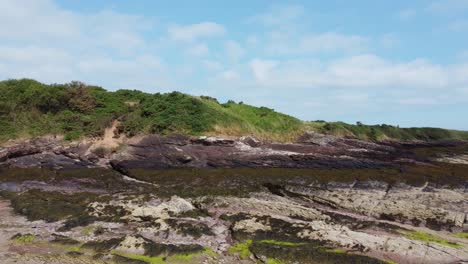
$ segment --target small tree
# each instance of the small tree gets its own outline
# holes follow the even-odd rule
[[[86,84],[76,81],[74,81],[67,85],[68,89],[68,95],[69,99],[68,101],[68,105],[72,110],[77,111],[82,113],[86,113],[91,111],[95,108],[96,104],[95,100],[93,96],[90,92],[90,90]]]

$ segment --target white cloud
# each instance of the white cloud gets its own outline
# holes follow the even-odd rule
[[[230,98],[256,104],[262,104],[308,119],[313,116],[322,119],[332,118],[340,119],[339,113],[350,116],[384,109],[387,114],[391,108],[429,107],[436,104],[468,104],[468,51],[460,52],[458,64],[440,64],[422,59],[393,61],[368,52],[385,47],[394,47],[400,40],[393,34],[372,37],[349,33],[345,34],[338,32],[314,32],[309,29],[303,8],[299,6],[274,7],[267,12],[254,17],[249,22],[265,25],[266,32],[256,32],[257,26],[247,30],[245,35],[226,37],[226,30],[222,25],[211,22],[203,22],[198,24],[165,26],[145,17],[106,10],[85,13],[63,9],[52,0],[0,0],[2,11],[0,18],[0,79],[29,77],[48,83],[80,80],[110,88],[132,88],[155,92],[177,89],[194,94],[207,94],[218,97],[222,100]],[[449,16],[454,25],[467,18],[457,16]],[[199,57],[183,57],[179,63],[178,56],[186,53]],[[176,56],[175,61],[164,61],[165,55],[169,60]],[[255,52],[255,58],[248,57]]]
[[[317,61],[275,61],[259,59],[252,61],[249,65],[259,85],[274,87],[286,87],[300,89],[314,87],[318,87],[334,89],[371,89],[378,91],[409,89],[413,91],[455,91],[455,87],[464,87],[468,85],[468,64],[459,64],[446,67],[423,60],[415,60],[407,62],[391,62],[377,56],[369,54],[344,58],[325,63]]]
[[[331,63],[328,68],[326,73],[333,78],[332,83],[339,85],[361,87],[363,86],[368,87],[373,86],[378,87],[394,85],[417,88],[418,87],[441,87],[447,84],[447,78],[442,67],[438,65],[434,65],[423,60],[417,60],[405,63],[392,63],[385,60],[374,55],[362,55],[336,61]]]
[[[304,15],[305,11],[303,7],[298,5],[287,5],[285,6],[275,6],[271,8],[265,12],[257,15],[250,18],[249,21],[253,23],[259,23],[266,26],[277,26],[286,24],[294,22]]]
[[[248,36],[246,40],[246,43],[251,46],[254,46],[258,44],[259,42],[258,37],[254,35],[250,35],[252,36]]]
[[[186,52],[188,55],[195,56],[203,56],[208,54],[209,52],[209,48],[204,44],[198,43],[200,44],[196,44],[188,48]]]
[[[459,13],[463,12],[468,9],[468,0],[438,0],[430,3],[426,8],[429,11],[435,13],[444,14],[442,13],[448,14]]]
[[[456,82],[457,86],[461,86],[468,87],[468,62],[463,63],[465,64],[460,64],[453,66],[449,67],[449,69],[446,69],[454,76],[450,76],[452,82]]]
[[[458,55],[458,58],[461,60],[468,60],[468,50],[463,50],[465,51],[461,51]]]
[[[250,21],[267,26],[268,30],[264,35],[265,36],[263,49],[267,54],[275,56],[282,55],[310,55],[324,52],[329,53],[337,53],[341,52],[350,53],[358,53],[368,49],[368,45],[371,39],[360,35],[352,34],[346,34],[332,31],[318,32],[314,32],[308,28],[310,25],[307,17],[305,17],[305,10],[302,6],[294,5],[287,5],[285,6],[274,6],[266,11],[251,18]],[[258,38],[255,37],[248,39],[248,43],[257,44]]]
[[[460,94],[464,97],[468,97],[468,85],[467,87],[459,89]]]
[[[58,8],[53,1],[47,0],[27,0],[23,1],[9,0],[1,0],[0,5],[2,8],[2,14],[0,17],[0,35],[3,40],[13,38],[28,39],[41,36],[58,38],[65,37],[71,37],[79,30],[79,21],[76,19],[77,15]]]
[[[251,61],[249,65],[252,72],[255,77],[256,80],[262,82],[268,81],[270,73],[278,64],[278,62],[273,60],[271,60],[255,59]]]
[[[236,80],[239,78],[239,74],[236,71],[232,70],[228,70],[223,72],[218,77],[224,81],[231,81]]]
[[[400,11],[396,14],[396,17],[401,20],[409,20],[415,17],[417,13],[414,9],[407,8],[409,9],[404,9]]]
[[[223,67],[223,66],[220,62],[211,60],[205,60],[201,62],[204,68],[210,71],[220,71]]]
[[[271,54],[284,54],[288,55],[301,54],[311,54],[325,52],[359,52],[367,48],[369,40],[367,38],[357,35],[346,35],[333,32],[328,32],[316,34],[302,34],[298,36],[291,36],[289,33],[275,32],[272,35],[266,50]]]
[[[212,22],[202,22],[202,23],[187,25],[183,26],[179,25],[170,26],[168,29],[169,36],[174,40],[187,41],[193,41],[199,38],[208,37],[220,36],[225,34],[225,29],[222,25]]]
[[[388,34],[384,34],[381,38],[380,36],[380,41],[381,45],[385,48],[392,48],[399,45],[400,44],[400,40],[395,34],[387,33]]]
[[[0,46],[0,63],[5,63],[3,67],[0,68],[0,79],[15,78],[32,78],[48,82],[67,82],[73,79],[73,69],[71,66],[75,58],[72,55],[62,50],[51,48],[43,48],[34,46],[18,47],[14,47]]]
[[[457,123],[439,122],[434,118],[430,123],[418,123],[417,118],[423,116],[424,111],[434,105],[448,109],[468,104],[468,63],[464,64],[442,65],[422,59],[407,61],[393,61],[371,54],[365,55],[349,56],[329,61],[316,59],[274,60],[264,57],[255,58],[244,66],[251,71],[252,76],[227,82],[219,81],[211,85],[211,94],[225,99],[226,93],[217,89],[222,85],[226,90],[236,90],[235,94],[229,93],[227,97],[273,108],[309,120],[317,119],[349,121],[353,122],[357,119],[367,122],[395,122],[400,125],[411,125],[416,126],[425,125],[461,128]],[[411,116],[405,116],[406,111],[410,111]],[[238,73],[243,73],[243,69],[236,69]]]
[[[170,81],[166,76],[165,68],[158,57],[152,56],[147,43],[143,36],[143,32],[150,29],[154,26],[154,21],[138,16],[104,10],[94,13],[71,12],[60,7],[53,0],[26,0],[22,1],[0,0],[2,11],[0,18],[0,65],[0,79],[17,78],[33,78],[46,83],[61,82],[67,82],[73,80],[81,80],[86,82],[104,85],[110,88],[121,87],[147,89],[151,83],[165,84],[169,85]]]
[[[145,45],[145,41],[140,33],[151,29],[154,22],[150,21],[138,16],[117,13],[113,11],[102,11],[95,14],[87,15],[80,17],[83,21],[81,26],[82,30],[82,38],[87,38],[87,44],[97,43],[102,47],[110,47],[121,52],[127,53],[135,49],[143,47]]]
[[[234,41],[230,40],[225,43],[225,51],[227,55],[231,60],[236,61],[240,59],[245,53],[244,47],[243,49],[240,44]]]
[[[448,27],[450,30],[458,32],[468,30],[468,20],[458,20],[451,22],[448,26]]]
[[[42,48],[34,46],[28,46],[19,48],[17,47],[0,46],[0,60],[4,62],[13,63],[24,63],[25,65],[29,65],[33,67],[39,67],[42,65],[49,63],[68,63],[73,60],[73,56],[67,53],[62,50],[51,48]]]
[[[427,98],[422,97],[424,98],[405,98],[398,100],[398,103],[404,105],[435,105],[441,103],[440,101],[434,98]]]
[[[170,78],[168,78],[169,74],[163,62],[157,57],[150,55],[143,55],[130,58],[120,58],[104,57],[94,58],[90,57],[82,59],[75,68],[77,72],[78,77],[73,79],[83,80],[88,83],[101,84],[105,79],[105,84],[110,88],[116,89],[121,88],[145,90],[151,92],[162,92],[171,90],[174,84]]]
[[[345,50],[349,51],[360,50],[366,45],[367,39],[363,37],[355,35],[345,35],[332,32],[320,34],[315,35],[307,36],[302,40],[301,45],[301,49],[306,51],[315,52],[328,51]]]
[[[0,16],[0,37],[4,43],[9,42],[17,44],[31,45],[31,42],[37,45],[51,46],[79,50],[88,50],[91,48],[109,48],[116,52],[127,53],[131,50],[142,46],[144,42],[139,33],[148,29],[152,22],[138,16],[123,14],[111,11],[103,11],[95,13],[85,14],[64,10],[57,6],[54,1],[48,0],[39,0],[35,1],[31,0],[20,1],[6,0],[0,0],[0,5],[2,8],[2,16]]]
[[[92,74],[96,72],[106,72],[109,74],[124,74],[128,77],[133,75],[135,70],[133,69],[137,68],[142,69],[140,68],[156,69],[161,67],[161,63],[159,59],[155,57],[151,56],[143,56],[125,60],[117,60],[105,57],[93,59],[94,58],[89,58],[85,59],[79,63],[77,68],[81,71],[86,74]]]
[[[369,94],[364,93],[360,92],[353,92],[351,93],[349,92],[342,91],[332,96],[336,99],[344,103],[353,104],[363,104],[368,102],[370,98]]]

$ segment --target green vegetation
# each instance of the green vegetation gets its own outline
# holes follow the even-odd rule
[[[230,101],[224,104],[218,103],[215,99],[205,96],[197,97],[175,92],[164,94],[149,94],[138,91],[124,90],[109,92],[99,87],[85,85],[79,82],[74,82],[67,84],[46,85],[33,80],[23,79],[21,80],[9,80],[0,82],[0,141],[13,138],[30,137],[45,135],[64,135],[66,140],[73,140],[85,136],[91,137],[102,135],[106,127],[110,126],[115,119],[120,121],[119,131],[131,136],[141,133],[156,133],[160,134],[179,133],[194,135],[217,133],[223,133],[229,135],[239,135],[252,134],[262,138],[270,138],[280,140],[285,140],[293,138],[301,131],[302,122],[290,116],[278,113],[265,107],[255,107]]]
[[[73,252],[77,252],[84,253],[81,251],[85,251],[87,250],[83,250],[79,244],[77,245],[69,245],[57,243],[56,243],[52,246],[59,248],[64,251]]]
[[[458,233],[455,233],[455,236],[461,238],[468,239],[468,232],[462,232]]]
[[[237,253],[240,257],[244,259],[249,257],[252,254],[249,248],[252,245],[253,241],[251,240],[246,240],[246,241],[242,243],[238,243],[228,249],[230,254],[235,254]]]
[[[63,252],[67,252],[67,254],[71,252],[75,252],[82,253],[81,247],[81,243],[78,241],[68,237],[55,234],[52,235],[56,237],[52,241],[42,240],[41,239],[32,234],[23,234],[19,233],[10,238],[15,242],[22,244],[33,244],[34,246],[39,248],[52,246],[54,248],[62,250]]]
[[[197,253],[180,254],[178,254],[173,256],[173,258],[177,260],[190,261],[194,258],[201,255],[202,253],[203,252],[199,252]],[[214,251],[209,251],[212,252]]]
[[[118,251],[112,251],[111,253],[114,255],[126,258],[132,260],[140,261],[144,263],[152,264],[173,263],[178,263],[182,262],[191,263],[194,258],[204,255],[211,256],[217,255],[210,248],[206,248],[203,250],[198,252],[188,253],[190,252],[184,253],[180,253],[169,256],[153,256],[146,254],[144,255],[134,254]],[[134,263],[131,261],[127,261],[127,263]],[[125,261],[120,261],[123,262]]]
[[[364,125],[360,123],[353,125],[341,122],[332,122],[317,121],[313,122],[305,122],[306,129],[325,134],[329,134],[338,136],[351,137],[366,140],[372,140],[376,141],[387,140],[400,140],[404,141],[411,140],[421,140],[428,141],[454,139],[468,140],[468,131],[463,131],[451,130],[436,128],[402,128],[385,124],[379,125]]]
[[[445,240],[439,237],[427,233],[416,231],[400,231],[398,232],[404,235],[408,238],[413,240],[417,240],[427,242],[435,243],[446,246],[454,248],[462,248],[463,246],[459,244]]]
[[[251,192],[255,192],[266,183],[283,185],[289,182],[293,184],[298,177],[306,184],[310,184],[318,182],[325,183],[332,181],[351,183],[356,180],[363,181],[384,181],[390,183],[404,183],[414,186],[422,186],[428,180],[433,183],[454,186],[463,186],[468,178],[467,172],[468,166],[463,164],[451,164],[441,163],[434,166],[403,165],[401,168],[353,169],[299,169],[267,168],[263,169],[255,168],[217,169],[178,169],[156,170],[132,169],[127,172],[133,178],[163,186],[171,186],[171,188],[164,187],[158,189],[158,195],[168,197],[176,195],[183,197],[216,196],[246,196]],[[192,183],[187,186],[187,182]]]
[[[64,219],[87,218],[88,215],[86,210],[89,202],[93,201],[98,197],[94,194],[88,193],[79,193],[71,195],[63,194],[59,192],[46,192],[35,189],[20,194],[11,192],[0,192],[0,196],[1,196],[10,200],[15,213],[25,215],[29,221],[43,220],[47,222],[55,222]]]
[[[31,243],[35,240],[35,236],[31,234],[24,234],[24,235],[17,233],[19,234],[14,235],[11,239],[15,241],[15,242],[22,243]]]
[[[93,233],[94,229],[94,227],[92,226],[87,226],[80,232],[84,235],[91,235],[89,234]]]
[[[117,251],[112,251],[111,253],[115,255],[127,258],[132,260],[136,260],[141,261],[145,263],[152,264],[160,264],[165,263],[164,258],[162,257],[151,257],[143,255],[133,254]]]
[[[328,249],[325,251],[333,253],[337,253],[346,254],[347,252],[346,250],[340,249]]]
[[[375,264],[384,264],[386,262],[368,257],[344,252],[341,250],[335,250],[327,248],[319,241],[309,241],[306,243],[299,243],[287,242],[276,240],[253,240],[249,239],[236,244],[229,249],[229,254],[238,254],[240,258],[245,259],[251,255],[268,257],[266,263],[273,264],[298,263],[321,264],[355,263],[364,264],[364,263]]]
[[[284,263],[280,261],[272,258],[267,258],[266,264],[282,264]]]
[[[215,99],[207,96],[192,96],[178,92],[150,94],[134,90],[121,90],[110,92],[96,86],[88,86],[79,82],[72,82],[68,84],[60,84],[46,85],[30,79],[0,81],[0,141],[17,138],[27,138],[45,135],[63,135],[66,140],[74,140],[83,137],[94,137],[103,135],[104,130],[116,120],[120,120],[119,132],[132,136],[139,134],[155,133],[160,134],[181,133],[190,135],[215,134],[231,136],[252,135],[258,138],[279,141],[292,141],[308,130],[327,134],[352,137],[369,140],[415,140],[468,139],[468,132],[430,128],[402,128],[386,125],[367,126],[362,124],[352,125],[340,122],[332,122],[328,123],[323,121],[305,122],[265,107],[257,107],[231,101],[220,103]]]

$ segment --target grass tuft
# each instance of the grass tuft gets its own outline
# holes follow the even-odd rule
[[[415,240],[427,242],[440,244],[441,245],[450,247],[455,248],[461,248],[464,246],[459,244],[445,240],[439,237],[427,233],[416,231],[404,231],[400,230],[399,233],[403,234],[406,237],[410,239]]]
[[[276,259],[272,258],[267,258],[266,264],[282,264],[284,263]]]
[[[328,249],[324,251],[332,253],[346,254],[347,252],[346,250],[340,249]]]
[[[453,234],[457,237],[461,238],[468,239],[468,232],[461,232],[459,233],[458,233]]]
[[[249,257],[252,254],[249,248],[252,245],[253,241],[251,240],[246,240],[246,241],[242,243],[238,243],[231,247],[228,250],[230,254],[239,254],[240,257],[244,259]]]
[[[116,251],[112,251],[111,254],[123,257],[134,260],[142,261],[147,263],[150,264],[161,264],[165,263],[164,258],[162,257],[151,257],[137,254],[133,254],[124,252]]]
[[[25,234],[23,235],[18,233],[11,238],[16,242],[21,243],[30,243],[34,242],[35,238],[35,236],[31,234]]]
[[[150,264],[157,264],[168,263],[177,262],[175,263],[184,262],[191,263],[194,258],[204,255],[211,256],[216,256],[216,253],[209,248],[204,248],[204,250],[199,252],[189,253],[181,253],[170,256],[165,257],[161,256],[148,256],[144,255],[134,254],[118,251],[112,251],[111,254],[119,256],[133,260],[141,261]]]

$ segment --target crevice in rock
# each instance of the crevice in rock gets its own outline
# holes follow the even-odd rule
[[[390,191],[393,187],[393,185],[389,183],[386,187],[384,196],[381,198],[385,199],[389,193]]]

